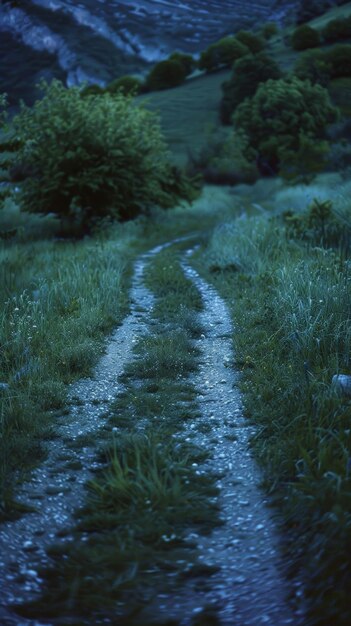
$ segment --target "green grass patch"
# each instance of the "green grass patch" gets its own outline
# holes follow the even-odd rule
[[[146,281],[157,297],[149,332],[135,345],[135,357],[122,376],[125,388],[116,398],[110,409],[109,422],[113,437],[106,434],[106,442],[100,453],[105,469],[97,473],[96,478],[88,483],[86,506],[78,512],[73,545],[55,545],[50,551],[55,567],[42,573],[45,580],[45,592],[39,601],[19,609],[22,615],[49,618],[54,616],[58,624],[91,624],[101,619],[115,619],[120,624],[134,625],[148,623],[149,607],[157,593],[172,593],[185,577],[200,576],[195,545],[185,539],[190,532],[207,533],[219,523],[216,496],[215,476],[197,471],[209,453],[182,436],[183,425],[197,417],[196,392],[188,375],[196,369],[198,353],[192,345],[196,313],[201,307],[201,300],[182,273],[175,251],[165,250],[152,260],[147,270]],[[162,267],[168,267],[168,280],[164,279]],[[157,281],[160,271],[163,281]],[[189,315],[194,316],[189,324]]]
[[[54,410],[64,410],[67,383],[89,374],[101,355],[105,344],[105,336],[121,321],[127,310],[128,269],[134,253],[131,248],[137,229],[126,226],[125,231],[120,227],[118,243],[108,238],[92,239],[78,243],[41,239],[18,240],[1,243],[0,255],[1,265],[0,364],[1,400],[0,423],[0,489],[1,515],[5,518],[13,512],[13,481],[23,477],[27,471],[44,457],[42,442],[44,436],[54,425]]]
[[[234,339],[236,366],[242,372],[241,381],[246,414],[257,426],[257,433],[251,444],[264,472],[266,486],[273,500],[284,512],[287,542],[286,557],[291,565],[291,572],[303,576],[309,608],[311,624],[347,626],[349,620],[351,493],[350,465],[351,453],[351,402],[348,397],[339,395],[331,384],[332,376],[339,373],[350,374],[350,259],[345,253],[343,228],[339,229],[340,241],[321,236],[320,223],[310,223],[309,232],[292,235],[278,209],[275,216],[267,214],[234,221],[217,228],[197,261],[197,266],[215,286],[230,306],[236,328]],[[341,195],[335,201],[337,211],[331,219],[350,219],[350,206]],[[305,221],[310,213],[304,210],[299,218]]]

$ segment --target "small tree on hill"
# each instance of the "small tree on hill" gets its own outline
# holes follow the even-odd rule
[[[201,54],[199,62],[199,68],[207,71],[208,72],[214,71],[224,67],[231,67],[234,61],[249,53],[249,48],[232,36],[228,36],[211,45],[204,51]]]
[[[247,55],[236,61],[233,66],[233,72],[229,81],[224,82],[222,86],[223,94],[220,111],[221,117],[222,124],[231,124],[233,112],[236,108],[245,98],[253,96],[259,84],[270,79],[277,79],[281,77],[281,71],[275,60],[263,53],[253,55]]]
[[[146,79],[145,84],[147,90],[154,91],[172,88],[180,85],[184,82],[187,75],[187,72],[184,65],[180,60],[174,59],[169,59],[157,63],[151,70]]]
[[[244,131],[249,141],[249,145],[256,153],[257,162],[263,172],[278,173],[282,162],[287,163],[290,154],[292,161],[301,148],[304,139],[304,149],[307,149],[306,139],[315,145],[321,141],[321,152],[325,152],[325,139],[327,126],[338,118],[338,111],[331,103],[328,91],[319,85],[313,85],[308,81],[303,81],[295,77],[286,79],[269,80],[259,86],[253,98],[244,100],[236,110],[233,118],[235,126],[240,130]],[[313,159],[316,159],[314,150]],[[315,172],[315,162],[313,168]]]
[[[306,24],[298,26],[293,33],[291,39],[291,43],[294,50],[300,51],[312,48],[318,47],[321,42],[319,32],[315,29]]]
[[[57,80],[49,85],[42,83],[44,97],[31,108],[23,104],[20,113],[13,121],[14,128],[22,143],[17,158],[18,162],[28,174],[22,184],[19,198],[23,209],[33,213],[54,214],[63,219],[73,229],[79,226],[84,232],[97,220],[109,216],[125,220],[147,211],[151,205],[168,206],[175,202],[176,193],[181,186],[175,180],[157,118],[153,114],[134,104],[132,98],[118,94],[86,95],[83,99],[78,88],[67,89]]]

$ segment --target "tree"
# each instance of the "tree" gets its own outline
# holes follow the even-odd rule
[[[146,79],[145,85],[147,90],[154,91],[168,89],[181,85],[185,80],[187,73],[183,63],[176,59],[169,59],[157,63],[151,70]]]
[[[232,76],[229,81],[224,82],[222,86],[223,94],[220,111],[222,124],[231,124],[232,115],[237,106],[246,98],[254,95],[259,84],[270,79],[277,79],[281,77],[281,71],[275,60],[261,52],[255,55],[247,55],[239,59],[234,63]]]
[[[315,29],[306,24],[298,26],[293,33],[291,39],[291,43],[294,50],[299,51],[317,47],[319,46],[321,42],[319,32]]]
[[[87,231],[96,220],[109,216],[123,220],[130,219],[143,212],[153,205],[168,206],[174,202],[179,185],[175,180],[157,118],[151,113],[133,103],[133,99],[120,93],[82,96],[78,87],[67,89],[58,81],[53,81],[50,86],[45,83],[40,84],[45,94],[32,108],[22,104],[20,114],[13,119],[14,129],[22,143],[16,160],[27,173],[21,187],[19,198],[23,209],[32,213],[55,214],[67,222],[72,229],[78,227]]]
[[[283,159],[286,163],[289,153],[293,157],[301,147],[302,138],[306,137],[310,141],[315,142],[324,140],[328,124],[338,119],[338,111],[331,103],[328,91],[319,85],[312,85],[309,80],[303,81],[295,77],[285,79],[269,80],[259,86],[254,96],[250,99],[246,99],[236,110],[233,118],[235,127],[245,132],[251,148],[255,150],[257,161],[262,172],[267,171],[278,173]]]
[[[214,71],[224,67],[231,67],[234,61],[243,56],[249,53],[249,48],[232,36],[228,36],[211,45],[204,51],[201,54],[199,62],[199,68],[207,71],[208,72]]]

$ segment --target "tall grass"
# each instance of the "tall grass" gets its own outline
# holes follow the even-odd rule
[[[0,317],[0,387],[1,401],[0,424],[0,481],[2,510],[5,517],[13,510],[12,491],[14,472],[19,476],[42,457],[41,440],[53,425],[52,411],[63,408],[66,395],[66,384],[89,373],[103,350],[104,338],[125,314],[127,303],[126,293],[128,264],[133,256],[131,247],[138,229],[126,227],[124,231],[120,229],[118,242],[108,239],[93,239],[78,243],[47,240],[2,242],[0,253],[1,282],[0,297],[1,310]]]
[[[152,620],[148,621],[148,606],[159,592],[172,594],[182,575],[190,576],[197,563],[196,547],[184,539],[190,532],[207,533],[218,521],[218,512],[215,503],[216,489],[213,476],[198,470],[199,462],[208,456],[208,452],[181,437],[184,422],[197,416],[194,400],[197,394],[187,375],[197,367],[197,354],[192,344],[196,316],[201,300],[183,274],[175,253],[164,251],[153,260],[147,272],[147,284],[154,291],[156,299],[150,331],[135,344],[135,358],[127,367],[122,378],[124,389],[117,397],[111,408],[110,425],[113,430],[112,442],[109,436],[103,455],[105,466],[88,485],[86,505],[78,514],[78,524],[74,531],[75,542],[51,549],[55,568],[42,574],[45,580],[43,597],[33,604],[20,608],[21,613],[38,618],[54,616],[57,623],[92,623],[98,620],[117,620],[119,624],[155,623],[159,616],[150,609]],[[168,267],[167,280],[164,275],[164,267]]]
[[[345,626],[349,623],[351,499],[351,401],[332,386],[332,375],[341,373],[350,375],[351,323],[350,259],[345,255],[344,240],[340,237],[340,248],[334,238],[332,248],[313,244],[313,239],[292,237],[281,214],[290,206],[276,203],[277,195],[270,199],[272,213],[265,210],[249,217],[238,219],[216,229],[210,239],[208,246],[197,261],[199,267],[223,294],[231,307],[236,327],[234,342],[236,353],[236,366],[242,370],[241,385],[243,389],[246,414],[257,424],[257,432],[252,444],[264,471],[266,484],[273,499],[284,513],[288,540],[286,554],[294,574],[298,571],[305,581],[311,624]],[[335,212],[332,219],[350,220],[351,206],[343,193],[334,199]],[[300,190],[289,191],[298,206]],[[306,204],[301,217],[307,210]]]

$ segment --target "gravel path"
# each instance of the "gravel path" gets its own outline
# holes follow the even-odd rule
[[[261,624],[307,626],[297,602],[302,593],[298,581],[293,586],[287,583],[280,555],[280,537],[260,484],[262,477],[247,445],[254,430],[243,417],[241,397],[237,385],[237,375],[233,369],[232,326],[229,313],[223,300],[190,266],[190,251],[183,256],[182,265],[185,274],[195,285],[203,299],[204,309],[200,316],[204,332],[197,342],[202,354],[199,371],[190,379],[198,390],[201,416],[183,432],[186,439],[212,452],[211,458],[196,468],[199,473],[216,472],[221,476],[218,482],[222,524],[207,537],[190,533],[189,541],[197,543],[200,563],[216,571],[202,588],[190,581],[175,595],[159,594],[150,610],[160,618],[176,618],[182,626],[202,624],[201,615],[212,608],[223,626],[257,626]],[[73,541],[70,529],[73,523],[73,511],[84,502],[84,484],[97,468],[94,446],[72,447],[79,437],[108,427],[103,417],[109,402],[113,400],[119,388],[117,380],[126,365],[132,358],[133,345],[141,335],[148,332],[147,323],[153,304],[153,297],[143,284],[143,273],[148,261],[166,246],[159,246],[139,259],[136,264],[131,295],[131,312],[111,337],[105,354],[95,371],[93,378],[82,380],[71,386],[69,395],[70,411],[60,419],[56,438],[48,444],[48,459],[33,473],[30,481],[22,485],[18,498],[23,503],[34,505],[37,511],[2,525],[0,532],[0,626],[51,626],[47,622],[31,621],[16,617],[9,608],[13,602],[26,602],[40,594],[41,582],[37,571],[48,564],[47,547],[57,541]]]

